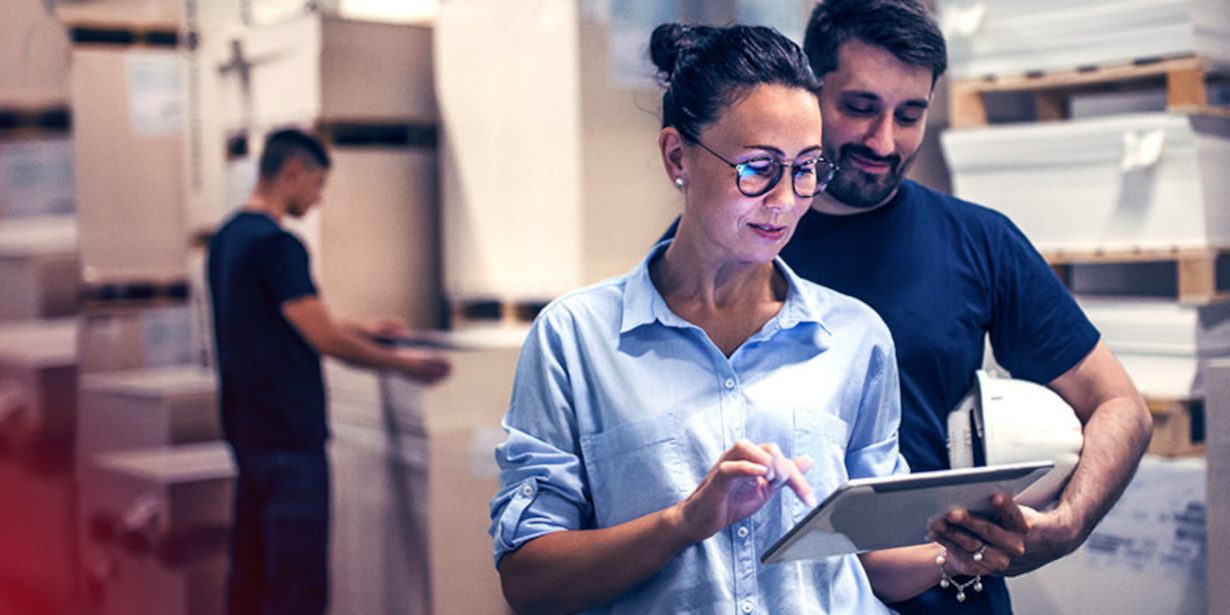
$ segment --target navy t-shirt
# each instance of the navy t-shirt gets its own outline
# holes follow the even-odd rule
[[[321,447],[327,438],[324,389],[320,357],[280,311],[284,302],[317,293],[311,278],[307,251],[296,237],[280,228],[272,218],[261,213],[241,212],[232,217],[209,241],[208,269],[221,388],[221,416],[225,436],[234,446],[254,450],[298,450]]]
[[[905,181],[890,203],[869,212],[845,216],[826,215],[809,209],[781,256],[801,276],[866,302],[880,314],[892,333],[897,353],[902,393],[901,449],[913,472],[947,469],[947,415],[974,383],[976,370],[982,366],[985,334],[989,332],[997,361],[1017,378],[1045,384],[1068,371],[1091,352],[1100,336],[1041,256],[1012,222],[999,213]],[[985,580],[982,594],[967,591],[967,602],[957,603],[954,590],[934,588],[909,602],[891,605],[902,613],[1008,613],[1012,609],[1002,577]]]
[[[888,204],[866,213],[838,216],[808,210],[781,256],[800,276],[863,301],[876,310],[891,330],[897,354],[902,398],[901,450],[914,472],[947,469],[947,415],[974,384],[976,370],[982,367],[985,335],[989,332],[997,361],[1017,378],[1047,384],[1073,367],[1093,349],[1100,336],[1038,252],[1010,220],[998,212],[948,196],[907,180]],[[908,601],[889,605],[902,613],[1010,614],[1012,606],[1002,577],[985,578],[983,593],[966,590],[967,602],[957,603],[955,590],[936,587]]]

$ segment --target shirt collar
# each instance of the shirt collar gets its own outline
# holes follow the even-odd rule
[[[636,268],[626,277],[623,295],[623,309],[620,332],[624,334],[638,327],[658,321],[667,326],[682,327],[694,326],[672,312],[654,285],[649,272],[650,264],[663,253],[672,240],[667,239],[654,246]],[[822,340],[832,335],[823,318],[827,306],[821,295],[802,291],[803,280],[778,256],[774,261],[774,266],[785,276],[788,286],[787,297],[780,312],[766,325],[764,332],[770,334],[778,330],[791,329],[802,323],[813,323],[823,332],[817,338],[817,343],[823,345]]]

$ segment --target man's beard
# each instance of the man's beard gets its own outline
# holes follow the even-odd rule
[[[883,204],[894,192],[900,184],[914,157],[904,160],[896,154],[885,157],[876,156],[869,148],[853,144],[846,144],[841,147],[836,158],[839,169],[825,190],[827,194],[844,204],[858,209],[870,209]],[[850,160],[852,154],[869,159],[887,163],[890,167],[888,173],[880,175],[869,174],[856,168]]]

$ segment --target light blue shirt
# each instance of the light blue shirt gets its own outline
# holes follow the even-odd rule
[[[702,330],[673,313],[650,281],[648,265],[668,244],[662,243],[632,273],[566,295],[542,310],[521,352],[510,407],[503,422],[509,439],[496,450],[502,487],[490,506],[495,559],[549,532],[610,527],[668,507],[690,495],[723,452],[743,437],[756,443],[776,442],[788,457],[810,454],[815,462],[806,477],[820,501],[847,479],[909,472],[897,449],[900,409],[896,362],[889,332],[877,315],[863,303],[797,277],[779,258],[774,264],[789,282],[782,310],[727,358]],[[759,556],[809,511],[787,486],[750,517],[683,551],[648,581],[593,613],[729,613],[864,613],[891,612],[876,599],[856,555],[771,565],[761,564]]]

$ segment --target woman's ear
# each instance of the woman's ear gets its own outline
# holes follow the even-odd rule
[[[680,180],[686,181],[686,171],[684,159],[684,140],[678,130],[673,127],[667,127],[662,129],[659,136],[659,147],[664,169],[669,179],[677,186],[681,186]]]

